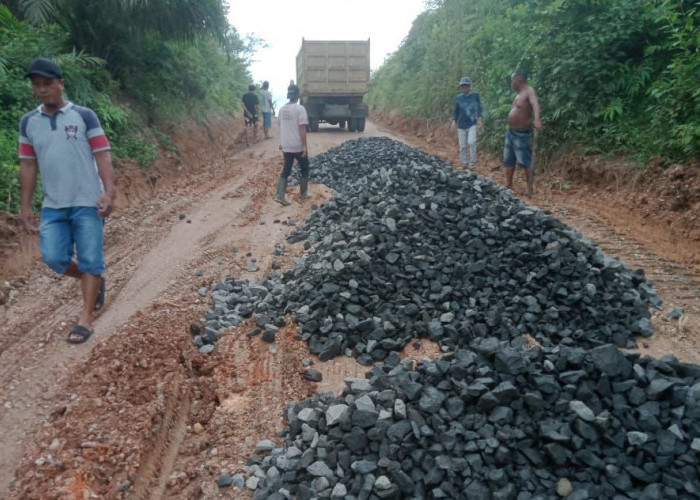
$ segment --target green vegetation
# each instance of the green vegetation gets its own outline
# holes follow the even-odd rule
[[[65,75],[67,99],[95,110],[110,140],[115,156],[134,159],[141,167],[147,167],[157,158],[160,147],[178,153],[168,134],[176,125],[198,124],[206,125],[208,116],[232,114],[240,108],[240,97],[249,83],[248,58],[259,40],[243,40],[227,21],[224,0],[12,0],[0,4],[0,210],[17,211],[19,207],[17,143],[19,118],[38,105],[29,85],[23,76],[30,61],[39,56],[52,58],[61,65]]]
[[[628,155],[642,162],[658,155],[670,161],[683,161],[700,154],[700,5],[697,0],[431,0],[429,9],[418,17],[402,45],[374,75],[367,100],[372,108],[443,122],[450,119],[459,77],[470,75],[474,90],[480,92],[486,111],[484,141],[495,150],[502,147],[502,133],[514,94],[510,87],[510,74],[517,69],[526,69],[531,75],[530,81],[540,97],[546,129],[540,139],[540,147],[550,150],[562,146],[582,143],[588,151]]]

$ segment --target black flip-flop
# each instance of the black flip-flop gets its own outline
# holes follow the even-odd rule
[[[93,332],[93,330],[90,330],[80,325],[75,325],[71,330],[67,338],[67,342],[75,344],[80,344],[85,342],[89,339]],[[76,334],[80,336],[80,338],[73,339],[73,334]]]
[[[100,284],[94,307],[94,311],[99,311],[103,308],[105,300],[105,287],[106,283],[104,278],[102,276],[101,279]]]

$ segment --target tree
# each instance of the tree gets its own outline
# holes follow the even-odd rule
[[[228,26],[225,7],[221,0],[180,0],[176,2],[168,0],[17,0],[19,8],[29,22],[39,25],[55,23],[63,27],[70,35],[69,42],[80,49],[106,59],[111,70],[118,74],[124,66],[129,66],[138,56],[138,48],[144,38],[154,33],[164,40],[192,40],[195,36],[203,34],[211,35],[221,41],[225,39]]]

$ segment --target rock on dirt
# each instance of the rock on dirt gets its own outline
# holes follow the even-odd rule
[[[391,356],[368,373],[369,388],[353,389],[351,383],[338,398],[326,393],[304,402],[290,405],[286,415],[290,429],[283,446],[275,449],[259,464],[263,472],[274,468],[282,473],[260,481],[253,498],[270,498],[282,489],[299,498],[328,497],[338,487],[354,497],[463,498],[466,490],[471,498],[551,498],[555,493],[570,498],[690,498],[700,493],[699,451],[695,445],[700,437],[700,366],[677,362],[672,356],[659,361],[620,351],[610,344],[590,349],[563,346],[527,348],[525,339],[503,342],[492,339],[473,339],[468,349],[460,349],[437,360],[421,362],[414,368],[411,360]],[[500,352],[516,353],[524,362],[516,373],[497,363]]]
[[[311,214],[303,227],[289,236],[290,243],[304,241],[309,253],[279,280],[274,276],[257,286],[228,281],[220,286],[240,289],[221,296],[209,322],[243,310],[261,323],[291,313],[311,351],[327,360],[350,349],[362,364],[375,365],[364,380],[351,380],[339,398],[327,393],[289,407],[285,415],[290,426],[284,445],[250,466],[247,484],[257,498],[353,496],[387,498],[411,497],[461,498],[466,490],[472,498],[529,498],[566,493],[571,497],[674,498],[700,493],[696,444],[700,429],[694,422],[700,417],[700,366],[680,363],[673,357],[655,360],[617,349],[635,344],[634,334],[651,335],[649,305],[661,305],[643,274],[603,254],[580,234],[543,212],[522,203],[505,190],[470,173],[456,173],[439,160],[386,138],[352,141],[315,159],[315,176],[336,188],[337,196]],[[413,366],[411,359],[400,360],[398,353],[415,335],[438,341],[448,355]],[[538,340],[533,346],[524,333]]]

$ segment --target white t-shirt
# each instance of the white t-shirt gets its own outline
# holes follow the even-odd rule
[[[294,153],[303,152],[303,147],[299,125],[308,125],[308,118],[307,113],[304,107],[298,103],[288,103],[281,107],[278,114],[280,126],[280,137],[281,147],[283,152]]]
[[[267,90],[261,89],[260,92],[262,104],[261,107],[261,112],[266,113],[271,112],[271,106],[272,98],[271,93]]]

